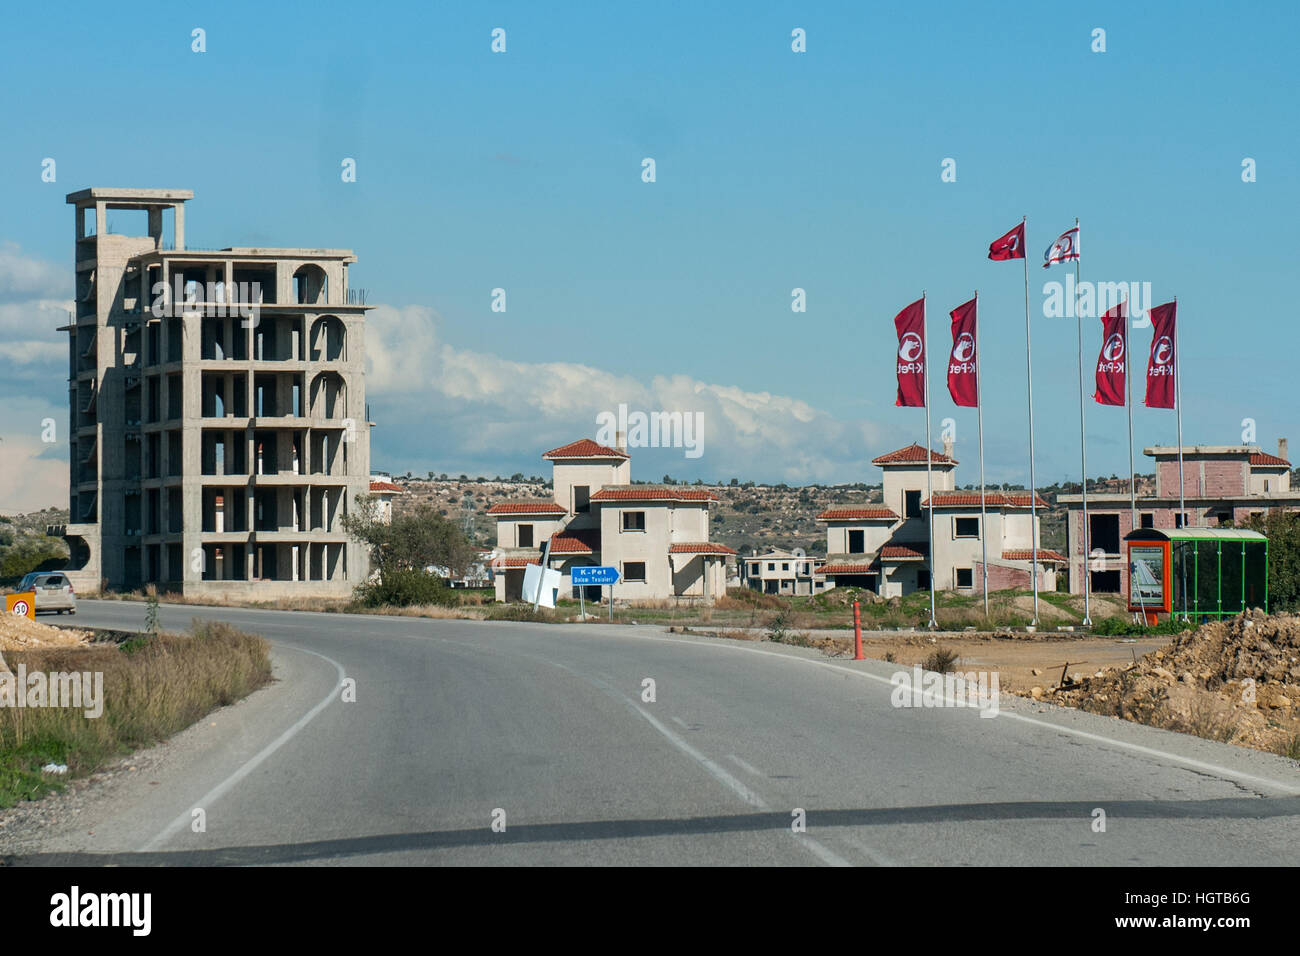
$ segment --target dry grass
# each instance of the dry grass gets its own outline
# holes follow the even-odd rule
[[[218,707],[235,702],[272,680],[267,641],[225,623],[194,621],[191,633],[136,637],[124,643],[13,652],[6,656],[12,669],[25,665],[27,673],[74,672],[102,673],[103,700],[101,717],[86,718],[85,709],[54,707],[21,708],[0,707],[0,807],[42,795],[58,785],[39,769],[47,763],[67,764],[69,777],[91,773],[109,759],[170,737]]]
[[[1238,735],[1237,718],[1230,711],[1218,707],[1212,699],[1198,696],[1190,705],[1186,713],[1177,712],[1164,708],[1155,715],[1152,724],[1161,728],[1188,734],[1223,743],[1231,743]]]
[[[184,595],[178,592],[158,591],[151,585],[145,589],[126,592],[106,591],[91,595],[80,595],[101,600],[132,601],[145,601],[151,596],[156,596],[164,603],[211,607],[219,607],[343,613],[348,610],[353,601],[349,598],[332,598],[304,596],[283,598],[272,601],[249,601],[225,595]]]

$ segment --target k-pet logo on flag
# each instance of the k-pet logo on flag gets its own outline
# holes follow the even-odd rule
[[[977,300],[973,299],[951,311],[953,344],[948,367],[948,388],[955,404],[962,407],[975,407],[978,403],[978,388],[976,359],[977,339]]]
[[[1023,221],[1007,233],[992,242],[989,247],[988,260],[1001,261],[1025,258],[1024,246],[1025,234],[1025,224]]]
[[[925,407],[925,359],[924,298],[908,306],[897,315],[894,321],[898,337],[897,370],[898,388],[896,406]]]
[[[1052,264],[1079,259],[1080,248],[1079,237],[1079,226],[1076,227],[1062,234],[1047,250],[1044,255],[1044,269]]]
[[[1176,343],[1176,302],[1150,308],[1149,313],[1153,328],[1153,337],[1147,373],[1146,407],[1171,409],[1175,407]]]
[[[1096,372],[1096,391],[1093,397],[1100,405],[1125,406],[1127,351],[1127,319],[1125,313],[1125,303],[1121,302],[1102,316],[1103,332],[1103,341]]]

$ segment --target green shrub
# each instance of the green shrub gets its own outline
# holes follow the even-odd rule
[[[954,666],[960,657],[954,650],[946,648],[938,648],[930,654],[922,664],[923,670],[945,674],[953,670]]]
[[[782,609],[770,618],[765,627],[767,639],[774,642],[785,642],[790,635],[791,617],[789,610]]]
[[[447,586],[440,577],[417,569],[387,568],[382,571],[378,580],[361,585],[356,590],[355,598],[358,604],[367,607],[401,607],[431,605],[456,606],[459,602],[456,592]]]
[[[1116,616],[1099,619],[1093,623],[1092,634],[1105,636],[1171,635],[1194,629],[1196,625],[1192,622],[1185,622],[1171,614],[1167,619],[1153,626],[1133,622],[1132,617]]]

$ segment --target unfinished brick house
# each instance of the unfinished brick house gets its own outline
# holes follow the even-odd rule
[[[1291,470],[1286,439],[1279,439],[1277,455],[1264,452],[1257,445],[1189,446],[1183,447],[1183,498],[1186,511],[1179,513],[1178,446],[1145,447],[1144,454],[1154,459],[1156,467],[1155,494],[1137,498],[1137,528],[1172,529],[1187,527],[1231,527],[1244,525],[1252,515],[1260,515],[1272,509],[1300,510],[1300,495],[1291,489]],[[1123,538],[1135,528],[1128,493],[1088,494],[1089,553],[1085,553],[1081,495],[1059,495],[1058,502],[1067,508],[1070,591],[1083,594],[1085,573],[1089,575],[1090,590],[1096,593],[1128,593],[1128,573],[1121,551]]]

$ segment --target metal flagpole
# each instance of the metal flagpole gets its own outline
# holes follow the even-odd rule
[[[1187,525],[1184,495],[1185,491],[1183,465],[1183,454],[1181,386],[1181,354],[1179,348],[1179,322],[1177,316],[1177,299],[1175,295],[1174,302],[1174,367],[1178,455],[1179,489],[1179,519],[1177,525],[1183,527]],[[1183,589],[1184,621],[1188,620],[1186,609],[1186,559],[1184,555],[1183,566],[1184,585]]]
[[[1129,346],[1130,330],[1130,320],[1126,309],[1121,309],[1121,317],[1124,324],[1123,359],[1126,384],[1126,406],[1128,422],[1128,452],[1130,463],[1130,531],[1136,530],[1138,526],[1135,485],[1135,471],[1133,447],[1133,426],[1131,386],[1132,381]],[[1133,613],[1134,622],[1144,623],[1144,619],[1140,619],[1139,611]],[[1131,563],[1126,566],[1131,579],[1132,567]]]
[[[927,565],[929,570],[930,606],[929,628],[934,629],[938,627],[935,612],[935,583],[933,518],[934,510],[932,475],[931,429],[928,348],[928,325],[926,313],[926,294],[923,289],[922,305],[923,333],[925,338],[924,361],[924,376],[926,431],[925,451],[927,458],[927,496],[929,500],[928,518],[929,538],[929,553],[927,559]]]
[[[1124,351],[1123,356],[1125,365],[1124,372],[1126,379],[1126,402],[1128,418],[1128,446],[1130,467],[1131,530],[1135,530],[1138,525],[1135,485],[1135,470],[1133,444],[1132,387],[1132,371],[1129,348],[1130,328],[1130,316],[1124,315]]]
[[[982,400],[982,390],[980,366],[980,354],[982,347],[979,318],[978,299],[978,289],[975,293],[975,345],[978,430],[981,509],[980,530],[982,554],[983,580],[983,599],[985,618],[989,616],[988,591],[986,515]]]
[[[1084,548],[1083,578],[1084,584],[1085,611],[1082,626],[1091,626],[1090,609],[1090,582],[1089,563],[1091,555],[1087,502],[1086,427],[1085,398],[1082,341],[1082,318],[1078,304],[1080,290],[1081,232],[1076,238],[1078,244],[1075,250],[1076,276],[1075,307],[1077,327],[1081,438],[1082,498],[1082,537]],[[1079,230],[1079,220],[1076,216],[1076,230]]]
[[[1032,373],[1031,327],[1029,304],[1029,295],[1028,260],[1027,256],[1022,256],[1024,264],[1024,277],[1027,365],[1028,399],[1031,530],[1031,578],[1033,590],[1033,611],[1032,626],[1037,627],[1039,622],[1038,607],[1038,525],[1036,515],[1036,486],[1034,440],[1034,423]],[[1022,218],[1022,222],[1027,223],[1027,216]]]

